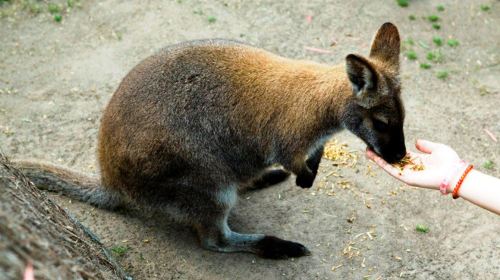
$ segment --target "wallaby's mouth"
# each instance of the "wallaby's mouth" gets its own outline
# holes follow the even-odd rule
[[[393,156],[385,158],[383,157],[388,163],[392,164],[396,163],[400,161],[404,158],[404,154],[403,156],[401,156],[398,154],[397,156]]]
[[[406,149],[404,152],[396,153],[386,153],[380,152],[380,150],[375,148],[371,145],[367,144],[368,149],[372,150],[374,152],[379,156],[385,160],[387,162],[391,164],[396,163],[402,160],[406,154]]]

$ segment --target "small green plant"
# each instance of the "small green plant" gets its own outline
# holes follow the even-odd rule
[[[443,40],[442,38],[438,36],[434,36],[433,38],[433,42],[436,44],[434,45],[441,46],[443,45]]]
[[[436,73],[436,77],[439,79],[443,80],[447,79],[449,75],[448,71],[444,70],[442,70],[437,72]]]
[[[426,18],[431,22],[435,22],[439,21],[440,17],[439,19],[439,16],[435,15],[431,15]]]
[[[432,26],[435,30],[440,30],[441,26],[441,25],[437,23],[433,23]]]
[[[490,10],[490,6],[485,4],[482,4],[480,7],[482,11],[486,11],[485,12]]]
[[[145,261],[145,259],[142,253],[140,253],[139,257],[139,261]]]
[[[417,224],[416,227],[416,231],[419,232],[424,233],[428,233],[429,231],[429,227],[425,225],[421,224]]]
[[[459,41],[455,39],[449,39],[448,38],[447,43],[450,47],[457,47],[459,45]]]
[[[194,14],[203,15],[204,14],[202,10],[200,9],[195,10],[193,12]]]
[[[430,49],[430,46],[426,44],[426,43],[421,40],[419,40],[418,43],[418,45],[425,49]]]
[[[58,4],[52,3],[48,3],[48,6],[47,6],[49,13],[53,14],[57,14],[61,12],[61,8]]]
[[[405,55],[406,55],[406,57],[410,60],[416,60],[417,58],[417,53],[413,50],[408,50]]]
[[[125,246],[118,246],[120,245],[112,247],[111,246],[111,251],[118,257],[122,257],[128,252],[129,248]]]
[[[486,169],[491,170],[495,167],[495,163],[493,161],[489,160],[486,160],[488,161],[484,162],[482,166]]]
[[[121,41],[123,38],[123,32],[119,31],[116,31],[115,34],[117,40]]]
[[[26,7],[29,12],[36,15],[37,14],[38,14],[42,11],[42,7],[38,4],[34,2],[29,2]]]
[[[444,5],[439,5],[436,7],[437,11],[441,12],[445,10],[445,9]]]
[[[431,61],[436,62],[442,62],[444,60],[444,56],[443,55],[439,50],[434,50],[436,51],[431,51],[427,53],[426,58]]]
[[[425,69],[430,69],[431,68],[431,64],[425,63],[421,63],[420,66],[420,68]]]
[[[408,7],[409,5],[409,0],[396,0],[397,4],[401,7]]]
[[[63,21],[62,20],[62,15],[60,14],[55,14],[54,17],[54,21],[59,22]]]
[[[207,19],[209,23],[215,23],[216,21],[216,17],[214,16],[209,16]]]
[[[412,14],[413,15],[409,15],[409,20],[413,20],[411,21],[416,20],[416,16]]]
[[[408,38],[404,40],[403,43],[405,46],[414,46],[415,44],[414,40],[412,38]]]

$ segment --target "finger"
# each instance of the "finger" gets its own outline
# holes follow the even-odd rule
[[[366,157],[372,160],[374,160],[375,156],[376,158],[377,156],[371,149],[367,148],[366,151],[365,156],[366,154]]]
[[[429,154],[436,149],[439,145],[438,143],[433,142],[426,140],[419,139],[418,141],[417,139],[416,145],[415,145],[418,150],[425,153]]]

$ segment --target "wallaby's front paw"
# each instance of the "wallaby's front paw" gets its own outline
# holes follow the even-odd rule
[[[264,258],[275,259],[285,259],[295,257],[299,257],[309,255],[311,255],[311,253],[306,247],[301,244],[294,242],[280,239],[276,237],[272,236],[266,236],[256,244],[259,255]]]
[[[316,175],[312,173],[303,173],[305,174],[301,174],[297,175],[296,181],[296,185],[303,188],[309,188],[313,185]]]

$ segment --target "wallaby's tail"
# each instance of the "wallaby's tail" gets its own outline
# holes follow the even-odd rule
[[[99,178],[93,177],[51,164],[34,161],[20,160],[13,160],[12,165],[20,170],[34,183],[37,188],[44,190],[59,192],[71,198],[94,205],[101,208],[112,209],[117,207],[123,204],[122,198],[119,193],[105,188],[101,186]]]

